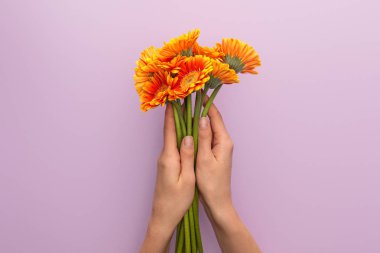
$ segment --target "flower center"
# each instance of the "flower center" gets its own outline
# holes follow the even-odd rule
[[[191,84],[197,81],[200,75],[200,73],[196,71],[194,71],[189,73],[185,76],[184,76],[181,82],[181,83],[184,87],[185,88],[187,89],[190,85]]]
[[[168,86],[164,84],[163,84],[156,90],[155,95],[156,96],[162,93],[163,92],[165,92],[168,88]]]
[[[185,49],[181,51],[181,55],[184,56],[185,56],[189,57],[193,55],[192,48],[187,48],[189,49]]]

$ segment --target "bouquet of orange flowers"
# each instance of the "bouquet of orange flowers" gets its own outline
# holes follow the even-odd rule
[[[159,105],[163,106],[167,103],[172,103],[174,110],[174,117],[176,128],[177,143],[179,148],[184,136],[193,135],[195,154],[197,154],[198,146],[198,125],[200,116],[207,116],[208,111],[223,84],[239,83],[238,73],[246,73],[257,74],[255,68],[260,65],[260,59],[253,47],[237,39],[231,38],[226,38],[212,48],[199,45],[197,41],[200,33],[197,29],[188,33],[172,39],[161,48],[149,47],[142,52],[136,68],[134,77],[135,87],[140,98],[142,111],[146,111]],[[203,252],[198,214],[198,191],[196,187],[193,203],[177,227],[176,236],[176,252]],[[209,90],[213,90],[210,96],[202,110],[203,101]],[[195,104],[193,109],[192,98],[195,92]]]

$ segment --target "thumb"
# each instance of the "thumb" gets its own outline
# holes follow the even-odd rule
[[[190,178],[194,177],[194,146],[193,137],[191,136],[185,136],[182,141],[180,152],[181,166],[181,176],[185,177],[186,178]]]

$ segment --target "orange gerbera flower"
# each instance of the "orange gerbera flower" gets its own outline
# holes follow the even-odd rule
[[[212,59],[222,59],[224,55],[224,53],[220,51],[218,51],[214,48],[210,48],[206,46],[201,46],[196,42],[194,45],[193,49],[194,55],[203,55],[208,57]]]
[[[161,71],[155,73],[149,81],[145,83],[141,90],[140,95],[141,108],[144,112],[159,105],[164,105],[167,100],[170,87],[174,85],[172,84],[177,81],[177,78],[173,78],[168,72]]]
[[[215,60],[211,59],[212,63],[213,69],[210,75],[210,79],[207,83],[211,89],[215,89],[218,85],[222,84],[226,84],[239,83],[239,79],[237,74],[234,70],[230,68],[228,64],[220,62],[219,60]]]
[[[216,44],[216,50],[225,54],[223,61],[228,64],[229,64],[230,68],[234,69],[238,73],[245,73],[247,72],[253,74],[258,74],[255,70],[256,67],[261,65],[260,59],[258,54],[253,47],[237,39],[231,38],[227,38],[222,40],[222,42]]]
[[[173,82],[170,90],[169,91],[169,100],[172,100],[184,98],[188,95],[197,90],[201,89],[210,78],[209,74],[211,73],[212,69],[212,63],[210,58],[205,56],[198,55],[191,57],[187,57],[183,64],[182,63],[181,68],[176,78],[178,78],[178,82]]]
[[[136,63],[137,67],[135,69],[134,82],[135,80],[135,87],[138,94],[140,93],[142,88],[145,84],[146,82],[150,82],[152,77],[155,72],[159,70],[158,66],[156,64],[157,53],[157,49],[153,46],[146,49],[141,53],[140,58]]]
[[[162,62],[158,61],[157,64],[157,66],[171,73],[172,74],[178,74],[181,68],[181,66],[187,57],[186,56],[178,55],[175,57],[170,61],[166,62]]]
[[[168,43],[164,43],[164,45],[159,51],[159,55],[158,59],[164,62],[171,61],[175,56],[179,55],[188,56],[192,56],[193,54],[193,47],[195,43],[198,38],[200,33],[199,29],[195,29],[186,34],[184,34],[176,38],[171,39]]]

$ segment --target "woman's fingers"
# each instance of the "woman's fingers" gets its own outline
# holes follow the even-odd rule
[[[190,183],[193,183],[194,179],[194,146],[193,137],[191,136],[186,136],[182,141],[180,153],[181,165],[181,176],[183,179],[191,181]]]
[[[228,132],[224,124],[223,118],[222,117],[220,113],[215,104],[212,104],[210,108],[209,107],[208,115],[210,119],[211,128],[213,137],[212,144],[212,150],[216,158],[223,151],[225,155],[226,154],[230,153],[233,147],[233,144]],[[205,96],[205,101],[207,101],[209,97]]]
[[[212,137],[212,132],[209,120],[207,117],[201,117],[199,121],[199,136],[198,143],[199,143],[198,147],[198,151],[197,155],[198,159],[202,160],[204,161],[214,157],[212,153],[212,141],[213,135]]]
[[[212,104],[209,110],[208,115],[210,119],[211,126],[214,137],[213,144],[215,145],[220,144],[229,139],[230,138],[226,128],[222,117],[219,111],[215,105],[216,104]]]
[[[164,126],[164,152],[171,153],[175,154],[178,153],[177,149],[176,132],[172,105],[170,103],[166,105],[165,117]]]

